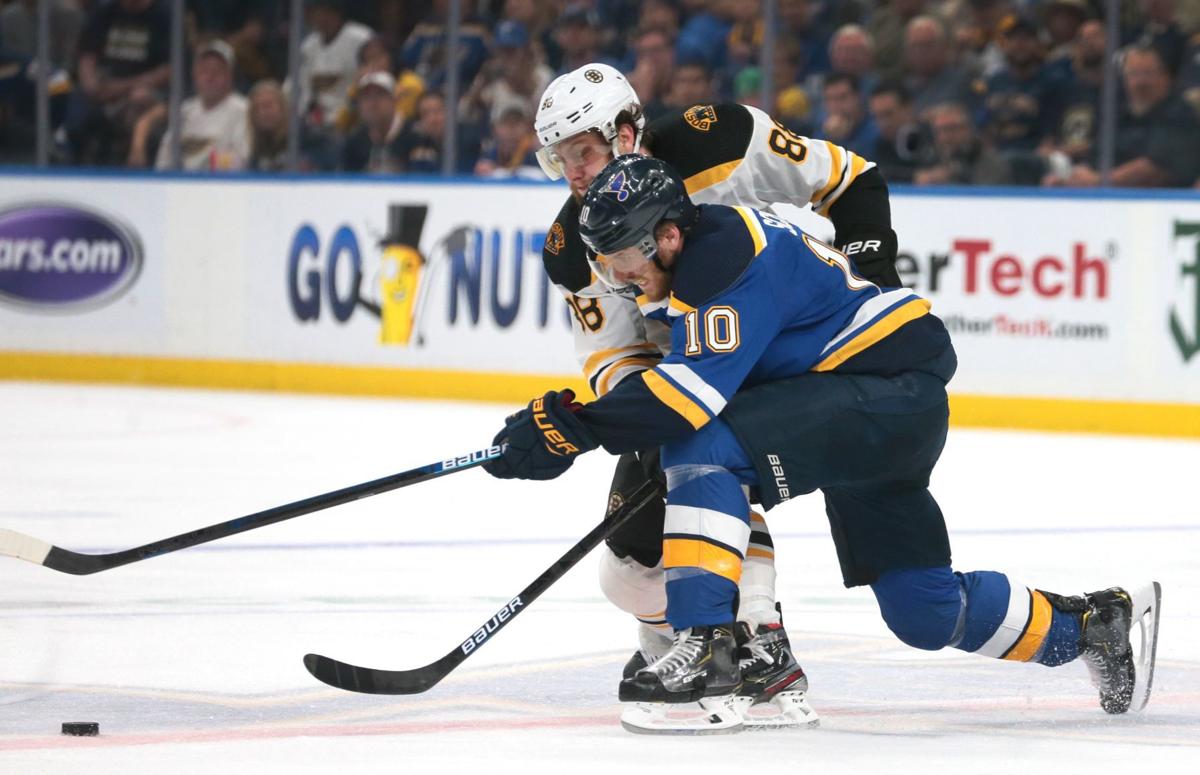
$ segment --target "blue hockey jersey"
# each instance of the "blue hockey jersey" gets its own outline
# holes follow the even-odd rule
[[[671,324],[672,352],[655,367],[627,380],[600,399],[587,405],[578,415],[610,453],[620,453],[664,444],[702,427],[719,413],[736,392],[756,385],[816,371],[894,374],[931,358],[943,350],[950,339],[941,321],[929,313],[930,303],[907,288],[884,289],[856,276],[846,256],[773,214],[740,206],[704,205],[674,264],[669,297],[655,304],[639,298],[644,314]]]

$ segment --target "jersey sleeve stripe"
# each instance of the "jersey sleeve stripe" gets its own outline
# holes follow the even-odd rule
[[[831,371],[850,358],[884,339],[905,324],[928,314],[931,306],[927,300],[914,296],[893,309],[843,343],[838,346],[813,367],[814,371]]]
[[[741,163],[741,158],[711,167],[693,175],[684,180],[685,188],[689,195],[693,195],[700,191],[722,182],[729,178]]]
[[[757,218],[748,208],[741,206],[734,206],[734,210],[738,213],[744,222],[752,238],[754,245],[754,256],[759,255],[766,245],[766,237],[763,229]]]
[[[726,405],[726,399],[721,393],[706,382],[688,366],[678,363],[659,364],[658,370],[681,388],[691,394],[702,403],[712,416],[719,415]]]
[[[593,391],[598,397],[604,395],[623,379],[631,374],[644,370],[654,368],[659,362],[658,358],[642,356],[623,358],[607,366],[595,381]]]
[[[828,193],[836,188],[844,175],[842,150],[836,145],[828,141],[823,141],[829,150],[831,161],[829,177],[825,186],[812,195],[810,201],[815,204],[820,202]]]
[[[830,209],[845,192],[857,177],[867,169],[874,167],[874,164],[851,152],[847,152],[849,156],[849,173],[839,185],[828,195],[824,201],[819,201],[815,206],[819,214],[827,217]]]
[[[648,343],[598,350],[590,355],[585,362],[583,369],[586,376],[591,377],[602,367],[605,361],[632,356],[638,353],[657,352],[657,346]]]
[[[666,406],[677,413],[695,429],[703,427],[711,418],[701,405],[694,401],[660,375],[657,370],[652,369],[642,372],[641,376],[651,393]]]
[[[657,301],[650,301],[646,295],[642,294],[636,297],[636,301],[642,313],[647,316],[654,312],[668,307],[669,302],[667,298]]]
[[[663,559],[664,569],[683,568],[697,568],[722,577],[736,584],[740,581],[742,559],[727,549],[703,541],[677,538],[663,539]]]

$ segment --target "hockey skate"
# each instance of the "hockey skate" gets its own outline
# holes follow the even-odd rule
[[[796,728],[813,728],[819,725],[820,719],[807,700],[808,679],[792,653],[786,632],[781,624],[762,624],[753,634],[746,623],[739,621],[736,625],[739,648],[739,664],[743,681],[742,689],[736,695],[734,703],[747,729]]]
[[[1130,593],[1118,587],[1085,595],[1087,609],[1083,612],[1081,634],[1081,656],[1087,665],[1093,682],[1098,689],[1101,707],[1109,714],[1119,714],[1142,710],[1148,702],[1151,690],[1155,663],[1161,593],[1161,587],[1156,581]]]
[[[679,631],[672,646],[666,654],[622,681],[619,688],[619,700],[636,704],[622,712],[621,723],[628,731],[641,734],[719,734],[742,731],[742,718],[733,707],[734,695],[741,685],[740,674],[735,656],[736,644],[731,625],[719,625],[692,628]]]

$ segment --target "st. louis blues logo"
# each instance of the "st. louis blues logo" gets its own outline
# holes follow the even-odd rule
[[[604,193],[610,193],[615,194],[618,202],[623,202],[628,199],[630,193],[626,187],[626,173],[621,171],[609,181],[608,186],[604,189]]]

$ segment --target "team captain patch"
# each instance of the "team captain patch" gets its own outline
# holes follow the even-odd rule
[[[717,118],[714,107],[710,105],[697,105],[688,109],[684,114],[684,119],[691,127],[700,131],[707,132],[713,123],[717,122]]]
[[[555,222],[546,237],[544,248],[552,254],[558,255],[560,251],[565,245],[565,237],[563,228],[560,223]]]

